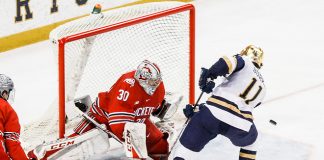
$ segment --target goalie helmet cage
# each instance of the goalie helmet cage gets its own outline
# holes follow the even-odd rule
[[[122,73],[135,69],[140,62],[145,59],[151,60],[159,65],[161,69],[166,90],[167,91],[185,94],[186,102],[194,103],[194,68],[195,59],[194,55],[195,47],[195,14],[194,5],[180,2],[154,2],[130,6],[88,16],[75,21],[70,22],[59,27],[51,32],[50,37],[55,47],[55,52],[58,53],[59,83],[59,138],[63,138],[65,134],[66,110],[65,106],[67,102],[73,100],[74,98],[88,94],[94,99],[99,91],[107,91]]]

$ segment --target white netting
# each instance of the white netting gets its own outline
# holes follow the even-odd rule
[[[184,95],[184,103],[188,103],[189,96],[189,52],[190,48],[189,39],[190,20],[189,15],[189,11],[182,12],[140,23],[104,33],[70,42],[65,45],[65,89],[67,101],[88,94],[94,99],[99,91],[107,91],[114,82],[118,79],[120,75],[128,71],[135,69],[140,62],[147,59],[158,64],[161,70],[165,87],[168,92],[175,92]],[[63,25],[52,31],[50,37],[53,42],[57,42],[61,38],[83,32],[141,17],[183,5],[185,3],[175,2],[156,2],[131,6],[105,12],[101,15],[92,15]],[[57,105],[57,101],[50,107],[52,115],[43,117],[39,122],[26,126],[23,131],[22,140],[30,144],[26,147],[29,149],[40,143],[44,140],[48,141],[58,137],[58,127],[57,122],[58,116]],[[69,120],[66,127],[69,131],[78,121],[69,117],[69,108],[66,108]],[[54,43],[55,51],[57,51],[57,43]]]

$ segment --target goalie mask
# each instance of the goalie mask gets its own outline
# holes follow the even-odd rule
[[[139,83],[148,95],[153,95],[155,91],[161,82],[162,80],[161,73],[159,68],[156,64],[151,62],[147,60],[144,60],[137,68],[137,69],[135,73],[135,78]]]
[[[0,97],[6,100],[10,99],[14,100],[14,84],[12,80],[7,76],[3,74],[0,74]]]
[[[250,57],[255,64],[256,64],[258,68],[261,68],[263,65],[263,57],[264,53],[262,49],[253,45],[250,45],[246,47],[246,48],[241,51],[240,55],[245,56],[246,56]]]

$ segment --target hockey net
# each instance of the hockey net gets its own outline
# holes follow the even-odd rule
[[[135,5],[108,11],[97,14],[93,14],[65,24],[53,30],[50,35],[54,50],[58,57],[59,79],[59,97],[50,108],[50,116],[45,116],[38,121],[24,127],[21,138],[23,142],[26,142],[26,149],[28,150],[45,141],[50,141],[60,137],[68,136],[73,128],[79,121],[80,117],[73,115],[73,109],[71,112],[66,103],[76,98],[89,94],[93,101],[99,92],[103,91],[107,91],[120,76],[127,71],[134,70],[142,60],[147,59],[158,64],[162,72],[163,79],[165,86],[167,92],[180,94],[184,96],[183,103],[193,103],[194,98],[194,7],[190,4],[179,2],[154,2]]]

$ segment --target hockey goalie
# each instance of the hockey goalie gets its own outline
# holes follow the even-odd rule
[[[182,96],[178,96],[175,100],[167,102],[166,94],[159,67],[155,63],[145,60],[139,64],[136,70],[131,71],[122,75],[108,91],[98,93],[96,100],[92,103],[89,96],[78,99],[74,101],[77,108],[83,111],[84,119],[74,128],[74,133],[67,138],[58,141],[59,142],[65,141],[64,145],[54,148],[47,145],[53,146],[57,141],[51,143],[45,143],[38,146],[34,150],[29,151],[28,156],[32,159],[51,159],[53,155],[58,154],[66,148],[67,144],[74,145],[87,139],[82,137],[90,136],[94,130],[99,130],[104,131],[111,137],[123,144],[126,158],[134,158],[145,159],[149,157],[153,159],[167,159],[169,148],[168,139],[175,129],[171,122],[164,119],[174,114],[180,101],[182,100]],[[150,118],[151,115],[158,117],[161,121],[153,123]]]

